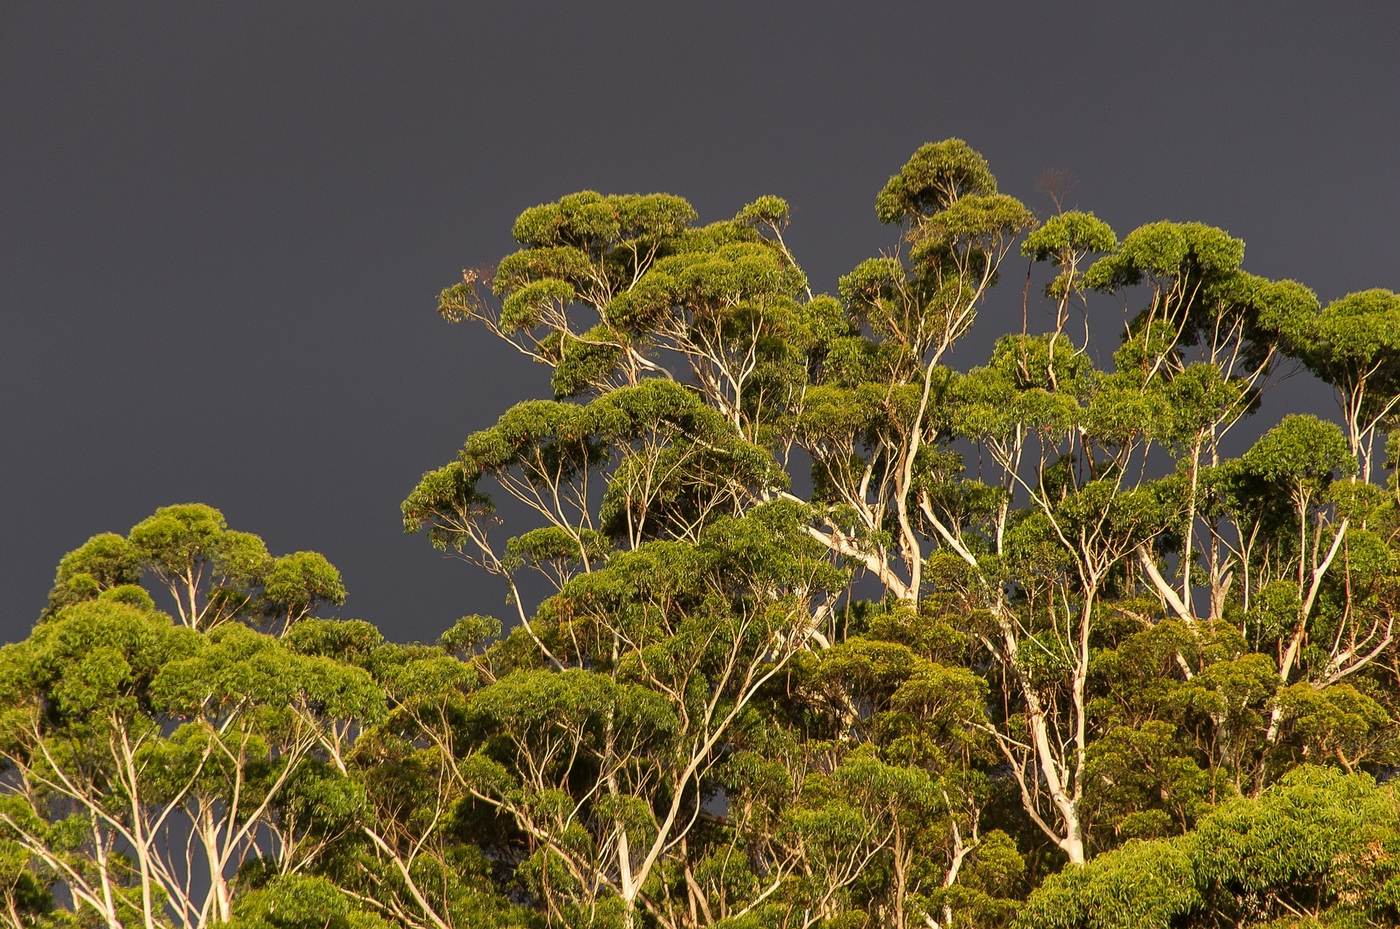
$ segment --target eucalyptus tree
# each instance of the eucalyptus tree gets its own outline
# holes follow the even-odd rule
[[[507,773],[532,782],[531,791],[573,795],[549,824],[515,801],[481,792],[568,867],[567,893],[589,902],[586,916],[555,902],[542,884],[536,890],[555,919],[602,920],[603,901],[617,899],[628,922],[638,908],[669,926],[700,918],[746,918],[764,904],[831,917],[844,881],[807,879],[827,903],[806,907],[789,885],[815,866],[811,841],[764,853],[731,835],[727,856],[739,855],[755,884],[731,903],[722,887],[706,890],[694,872],[706,853],[704,803],[741,789],[720,777],[717,765],[739,742],[735,725],[752,714],[793,658],[833,646],[843,563],[852,558],[915,603],[923,566],[909,496],[943,357],[966,330],[1030,213],[997,189],[983,158],[955,140],[923,149],[880,198],[884,220],[908,225],[909,270],[896,258],[866,263],[847,288],[866,294],[863,315],[853,316],[837,298],[813,295],[783,238],[787,205],[773,196],[754,201],[732,220],[695,228],[690,207],[672,197],[577,195],[523,213],[514,230],[524,249],[504,259],[492,275],[472,271],[441,297],[441,312],[451,319],[474,318],[552,369],[557,400],[525,402],[467,441],[458,460],[427,476],[403,506],[409,529],[428,528],[434,543],[505,577],[519,621],[519,634],[501,645],[503,656],[529,663],[530,683],[505,690],[509,675],[485,690],[525,701],[565,680],[600,690],[598,716],[569,723],[566,758],[595,754],[596,786],[575,792],[573,762],[556,771],[529,761],[528,739],[513,722]],[[807,406],[822,402],[868,416],[868,398],[856,403],[813,375],[863,364],[888,373],[884,440],[870,467],[882,475],[862,501],[858,528],[837,505],[812,505],[790,493],[790,454],[812,431]],[[678,744],[621,752],[609,746],[623,720],[603,678],[622,681],[664,704],[703,699],[676,722]],[[500,543],[490,536],[495,523],[488,482],[532,508],[544,524]],[[632,788],[610,767],[679,751],[656,782],[637,774]],[[532,611],[516,578],[525,568],[542,572],[556,593]],[[891,559],[878,538],[896,512],[903,519],[902,556]],[[557,835],[597,821],[582,860]],[[707,564],[742,541],[740,563],[709,579]],[[981,835],[958,802],[943,831]],[[888,855],[888,835],[898,835],[906,856],[913,840],[894,826],[868,849],[872,859]],[[635,821],[617,817],[610,803],[631,792]],[[647,888],[658,863],[685,881]],[[939,880],[955,876],[971,845],[962,845]],[[579,595],[591,604],[592,624],[578,622]],[[780,546],[754,562],[765,534]],[[785,807],[798,800],[804,777],[797,773]],[[656,649],[685,651],[656,667]],[[707,649],[722,646],[724,661],[713,670]],[[860,335],[866,325],[880,328],[881,345]],[[658,719],[646,731],[658,739],[668,730]],[[702,632],[710,646],[683,644]],[[568,713],[543,717],[564,726]],[[873,807],[855,821],[873,823]],[[858,881],[866,867],[843,872]]]
[[[231,919],[234,874],[254,861],[279,874],[307,867],[305,793],[316,767],[335,757],[346,737],[382,715],[384,698],[376,683],[361,669],[290,651],[249,624],[284,632],[323,603],[344,601],[339,573],[321,555],[305,552],[273,559],[258,536],[229,530],[221,513],[206,505],[164,506],[127,535],[101,533],[61,559],[47,608],[28,640],[0,648],[0,846],[21,865],[5,875],[11,925],[32,925],[36,919],[89,913],[106,926],[202,926]],[[147,578],[170,593],[176,618],[161,612],[141,582]]]
[[[516,824],[515,868],[549,922],[836,925],[860,913],[882,925],[1003,919],[1006,880],[1043,841],[1077,864],[1127,839],[1190,829],[1212,805],[1237,792],[1255,795],[1297,762],[1325,757],[1352,771],[1395,758],[1393,635],[1397,582],[1396,502],[1372,481],[1376,438],[1398,422],[1390,295],[1370,290],[1323,308],[1305,286],[1248,274],[1241,240],[1201,223],[1152,222],[1121,237],[1091,213],[1062,209],[1042,223],[998,187],[985,158],[955,138],[921,147],[876,197],[876,218],[899,231],[892,249],[840,278],[837,297],[814,293],[785,239],[788,205],[763,196],[728,220],[697,227],[695,211],[675,196],[577,194],[525,211],[513,230],[522,249],[443,292],[439,309],[450,321],[474,320],[551,370],[555,398],[519,403],[418,485],[403,505],[406,527],[504,579],[518,628],[481,655],[494,680],[438,743],[475,765],[475,800]],[[764,525],[785,555],[705,583],[764,591],[793,611],[748,653],[739,692],[671,651],[700,631],[723,638],[750,601],[734,593],[695,599],[711,555]],[[1019,243],[1022,258],[1047,268],[1051,331],[1001,337],[987,364],[962,371],[949,365]],[[1299,361],[1337,388],[1345,427],[1291,416],[1236,459],[1226,449],[1279,371]],[[656,762],[693,723],[692,698],[735,708],[722,727],[696,729],[707,752]],[[1105,299],[1122,304],[1124,327],[1109,368],[1100,368],[1092,321]],[[527,505],[539,523],[499,540],[492,487]],[[986,827],[1008,786],[1021,811],[1013,836]],[[529,604],[523,570],[547,579],[547,598]],[[794,565],[825,566],[822,581],[791,585]],[[689,783],[642,774],[652,770],[699,772]],[[862,602],[858,578],[873,579],[883,596]],[[675,832],[677,809],[694,818]]]
[[[552,372],[553,396],[517,403],[419,482],[402,505],[405,527],[501,580],[512,622],[465,616],[432,645],[390,643],[369,623],[316,617],[346,598],[339,572],[315,552],[272,557],[263,542],[198,503],[163,508],[122,536],[106,532],[65,556],[34,634],[0,651],[0,919],[15,927],[66,924],[447,929],[584,926],[612,929],[1187,925],[1394,921],[1394,796],[1372,779],[1399,764],[1400,382],[1394,294],[1364,290],[1323,306],[1304,285],[1249,274],[1241,240],[1203,223],[1153,222],[1120,236],[1092,213],[1063,207],[1043,221],[999,188],[986,160],[960,139],[921,146],[876,196],[876,218],[893,229],[891,248],[816,293],[787,242],[788,204],[768,195],[707,226],[678,196],[577,193],[523,212],[512,230],[520,249],[442,292],[438,310],[451,321],[472,320]],[[1002,334],[982,365],[953,366],[1000,277],[1027,262],[1022,331]],[[1304,414],[1255,425],[1265,391],[1289,367],[1303,366],[1338,393],[1341,424]],[[1031,330],[1030,281],[1044,279],[1046,332]],[[528,519],[503,531],[493,496],[504,493]],[[1123,328],[1107,338],[1094,325],[1117,305]]]
[[[140,597],[134,589],[141,581],[143,573],[139,557],[126,539],[118,534],[109,532],[95,535],[79,548],[66,554],[59,563],[45,615],[52,615],[64,606],[101,596],[104,592],[118,590]]]
[[[221,511],[201,503],[164,506],[132,528],[126,537],[110,532],[98,534],[60,560],[46,615],[52,615],[63,606],[103,597],[115,597],[154,607],[154,601],[139,586],[147,576],[168,593],[180,625],[203,632],[233,620],[265,624],[283,634],[295,623],[325,605],[343,605],[347,594],[338,570],[318,552],[301,552],[273,558],[260,536],[229,529]]]
[[[841,280],[839,289],[849,315],[846,330],[824,344],[820,366],[797,419],[796,439],[812,458],[820,527],[812,534],[837,553],[858,560],[897,598],[911,602],[920,598],[926,549],[917,488],[940,437],[941,410],[952,372],[940,362],[971,327],[1019,233],[1033,225],[1032,213],[1015,199],[1000,193],[984,158],[957,139],[921,147],[878,195],[875,209],[881,222],[902,227],[901,247],[891,254],[864,262]]]
[[[1042,222],[999,188],[985,158],[957,139],[922,146],[876,196],[876,218],[893,229],[891,249],[839,278],[834,296],[815,292],[787,243],[788,204],[767,196],[708,226],[676,196],[576,194],[524,211],[513,230],[520,249],[442,292],[438,309],[450,320],[473,320],[552,372],[553,395],[514,405],[414,488],[402,505],[405,527],[501,579],[513,622],[465,616],[433,645],[395,645],[368,623],[316,617],[346,598],[339,572],[311,551],[279,557],[203,504],[163,507],[124,536],[105,532],[63,558],[35,632],[0,652],[0,919],[10,925],[341,927],[794,927],[1261,925],[1270,920],[1394,921],[1394,796],[1371,779],[1400,763],[1395,622],[1400,599],[1400,399],[1395,295],[1369,289],[1323,306],[1304,285],[1249,274],[1241,240],[1201,223],[1153,222],[1120,236],[1091,213],[1062,207]],[[1001,276],[1027,261],[1022,331],[1001,335],[982,365],[952,364]],[[1271,382],[1299,364],[1337,392],[1340,424],[1301,414],[1253,424]],[[493,495],[503,493],[532,518],[502,534]],[[1029,281],[1043,278],[1047,331],[1031,330]],[[1110,343],[1093,325],[1117,303],[1123,329]]]
[[[0,784],[0,832],[5,842],[30,856],[32,879],[65,895],[74,912],[92,911],[104,926],[201,927],[231,918],[231,881],[240,866],[264,858],[282,870],[296,870],[296,842],[280,812],[317,753],[347,724],[364,725],[382,712],[383,697],[366,673],[321,659],[297,656],[267,636],[234,624],[203,635],[154,610],[102,597],[65,608],[38,626],[28,640],[0,648],[0,760],[7,774]]]
[[[813,913],[791,886],[803,872],[826,917],[841,907],[831,896],[866,870],[848,862],[838,881],[800,828],[771,858],[732,833],[720,845],[754,874],[749,894],[706,883],[707,853],[725,831],[704,827],[703,802],[726,791],[711,771],[739,737],[732,729],[793,656],[829,644],[838,571],[828,555],[847,543],[811,525],[809,511],[794,505],[780,463],[793,446],[813,353],[857,330],[835,299],[811,296],[782,238],[787,206],[773,197],[754,202],[731,221],[697,229],[682,228],[674,198],[604,198],[585,193],[524,214],[515,231],[527,249],[504,260],[490,283],[503,300],[497,312],[473,288],[475,275],[442,296],[446,316],[472,315],[555,368],[555,391],[587,401],[524,403],[468,441],[458,461],[428,476],[404,505],[411,527],[429,526],[436,544],[458,551],[508,579],[521,625],[548,669],[519,682],[507,676],[481,694],[510,698],[491,715],[511,738],[496,791],[519,782],[543,797],[570,791],[573,763],[554,771],[532,759],[539,752],[591,757],[594,786],[543,820],[535,802],[475,789],[480,799],[508,812],[545,855],[535,874],[548,875],[551,854],[568,878],[536,879],[535,890],[552,916],[566,922],[605,919],[608,900],[617,900],[627,921],[638,906],[666,924],[774,913]],[[546,525],[499,544],[490,538],[492,506],[477,486],[486,477],[540,514]],[[550,692],[559,673],[560,700],[596,688],[601,701],[589,717],[546,711],[538,723],[564,727],[562,734],[535,733],[509,708]],[[703,698],[675,723],[650,718],[646,734],[663,743],[637,742],[607,680],[621,680],[656,707]],[[948,333],[917,351],[945,352],[965,325],[979,296],[935,308],[937,281],[916,281]],[[704,581],[704,566],[741,538],[745,549],[780,542],[761,562]],[[559,592],[532,617],[513,577],[524,567],[542,571]],[[947,196],[981,197],[1019,222],[1029,221],[977,177],[950,180]],[[946,275],[981,273],[984,291],[992,276],[951,231]],[[592,838],[580,851],[559,839],[573,823],[591,823]],[[715,611],[705,603],[735,603],[734,582],[753,588],[754,605]],[[578,592],[605,610],[583,625],[573,612]],[[674,617],[649,634],[634,624],[655,608]],[[912,839],[898,828],[901,867],[907,871]],[[655,649],[687,653],[652,670]],[[865,846],[870,858],[887,852],[888,834]],[[923,191],[905,192],[906,212],[921,209]],[[689,371],[691,387],[679,386],[666,365]],[[631,796],[631,820],[619,817],[616,804]],[[590,310],[598,322],[586,326],[569,315]],[[855,830],[878,818],[873,811],[855,816]],[[797,823],[800,810],[779,807],[775,814]],[[642,764],[641,771],[624,777],[612,769]],[[688,583],[675,590],[660,582],[673,576]],[[605,484],[600,497],[590,491],[590,480]],[[699,633],[710,645],[687,644]]]
[[[417,715],[444,714],[482,684],[490,668],[471,666],[472,643],[501,631],[487,619],[464,619],[435,646],[389,644],[369,623],[316,618],[317,608],[346,598],[339,572],[313,551],[272,558],[257,535],[230,531],[219,511],[199,503],[162,508],[125,536],[103,532],[61,559],[49,605],[27,640],[0,649],[0,920],[14,929],[58,924],[197,928],[220,923],[446,927],[533,925],[529,917],[498,892],[489,863],[476,846],[436,827],[455,820],[462,794],[418,778],[432,758]],[[174,616],[159,611],[141,581],[170,592]],[[424,824],[425,807],[440,814]]]
[[[1297,342],[1300,357],[1310,370],[1336,390],[1351,454],[1358,461],[1361,480],[1370,482],[1377,452],[1376,441],[1388,423],[1393,427],[1400,402],[1400,296],[1380,288],[1350,294],[1329,304],[1316,318],[1308,320],[1290,334]]]
[[[1378,787],[1368,776],[1306,766],[1295,770],[1255,799],[1232,799],[1205,816],[1193,830],[1174,838],[1134,842],[1095,859],[1082,869],[1070,869],[1052,877],[1032,895],[1019,914],[1017,926],[1108,929],[1237,926],[1393,925],[1400,917],[1400,897],[1396,877],[1400,870],[1400,839],[1393,790]]]
[[[283,897],[342,895],[334,905],[352,919],[377,920],[414,929],[465,929],[536,926],[536,919],[501,893],[493,860],[510,850],[492,843],[491,834],[500,834],[491,817],[474,816],[454,748],[457,728],[471,696],[493,677],[491,669],[476,653],[478,643],[499,633],[499,624],[483,617],[465,617],[443,635],[439,646],[388,643],[377,629],[367,622],[310,619],[295,625],[284,641],[291,652],[366,673],[385,696],[383,711],[349,726],[334,726],[276,821],[295,838],[298,868],[260,866],[243,883],[265,893],[259,907],[280,908]]]

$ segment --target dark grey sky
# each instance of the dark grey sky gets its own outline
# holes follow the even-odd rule
[[[519,210],[583,187],[615,192],[666,190],[690,198],[705,219],[723,218],[764,192],[785,196],[794,206],[790,242],[820,289],[891,240],[873,218],[873,195],[919,143],[959,135],[987,155],[1003,189],[1044,210],[1033,180],[1048,165],[1071,170],[1083,180],[1070,197],[1119,230],[1160,218],[1209,221],[1247,240],[1250,271],[1305,281],[1325,299],[1370,286],[1400,288],[1400,62],[1395,4],[847,3],[564,4],[244,3],[3,4],[0,22],[0,641],[23,637],[41,607],[59,556],[99,530],[124,531],[161,504],[199,500],[220,507],[235,527],[262,534],[274,551],[321,550],[343,570],[351,595],[343,613],[377,621],[392,638],[430,638],[465,611],[502,611],[499,587],[400,532],[397,505],[422,472],[449,459],[464,437],[546,383],[542,372],[499,350],[480,331],[439,321],[433,296],[466,266],[491,262],[513,248],[508,229]],[[1009,289],[979,324],[988,337],[1019,324],[1019,296]]]

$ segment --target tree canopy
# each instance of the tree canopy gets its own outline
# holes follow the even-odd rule
[[[504,617],[464,616],[433,644],[389,643],[371,623],[318,615],[347,598],[339,572],[312,551],[279,556],[206,505],[165,506],[123,535],[103,532],[64,557],[33,635],[0,650],[0,914],[7,926],[475,929],[479,927],[670,929],[1389,925],[1400,921],[1400,688],[1395,628],[1400,582],[1400,296],[1372,288],[1323,305],[1304,285],[1247,272],[1243,241],[1204,223],[1157,221],[1121,235],[1091,213],[1061,207],[1044,217],[1000,190],[987,160],[960,139],[921,146],[875,197],[892,244],[818,294],[787,244],[788,203],[768,195],[708,225],[679,196],[578,193],[523,211],[512,230],[519,249],[441,292],[439,311],[550,367],[553,395],[514,404],[407,494],[403,525],[504,588]],[[1026,267],[1026,326],[999,336],[983,365],[951,363],[1005,272]],[[1285,372],[1302,369],[1335,394],[1339,415],[1258,420],[1263,395]],[[1042,280],[1041,333],[1031,329],[1030,280]],[[526,518],[506,527],[495,504],[503,493]]]

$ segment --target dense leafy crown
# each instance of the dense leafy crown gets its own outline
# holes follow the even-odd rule
[[[1152,222],[1121,237],[1092,213],[1061,208],[1043,218],[1000,190],[986,160],[960,139],[922,146],[876,196],[877,220],[897,228],[892,246],[817,294],[785,241],[789,205],[768,195],[707,226],[678,196],[577,193],[523,212],[512,230],[520,249],[442,292],[438,308],[449,321],[471,320],[551,369],[554,396],[515,404],[409,492],[403,523],[503,583],[509,620],[464,616],[433,645],[393,645],[368,623],[315,618],[346,598],[338,572],[314,552],[276,557],[205,505],[165,507],[127,534],[100,534],[61,560],[48,608],[29,640],[0,649],[0,889],[9,925],[338,927],[679,929],[1392,925],[1400,921],[1400,799],[1386,782],[1400,760],[1395,627],[1400,585],[1400,296],[1369,289],[1322,306],[1306,286],[1247,273],[1242,241],[1203,223]],[[1045,299],[972,367],[951,364],[1007,264],[1022,258]],[[1252,420],[1279,374],[1301,366],[1334,390],[1342,415]],[[142,583],[170,594],[163,614]],[[500,534],[505,511],[526,516]]]

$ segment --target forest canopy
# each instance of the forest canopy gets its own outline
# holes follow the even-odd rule
[[[407,494],[403,524],[503,589],[503,616],[464,616],[432,644],[391,643],[369,622],[322,616],[347,598],[340,572],[316,552],[271,556],[262,540],[200,503],[164,507],[123,534],[100,533],[61,560],[48,603],[28,640],[0,647],[0,923],[20,927],[315,929],[1056,927],[1368,926],[1400,924],[1400,663],[1394,635],[1400,588],[1400,296],[1370,288],[1323,305],[1304,284],[1250,274],[1242,241],[1204,223],[1156,221],[1121,235],[1091,213],[1067,208],[1055,182],[1046,216],[1001,191],[986,159],[959,139],[923,145],[875,196],[891,245],[840,278],[835,294],[815,293],[786,240],[789,204],[768,195],[709,225],[680,196],[577,193],[521,212],[512,232],[519,249],[442,291],[440,314],[484,329],[550,370],[553,395],[514,404]],[[952,364],[994,286],[1024,276],[1026,312],[975,367]],[[1304,369],[1339,412],[1257,421],[1263,396],[1284,374]]]

